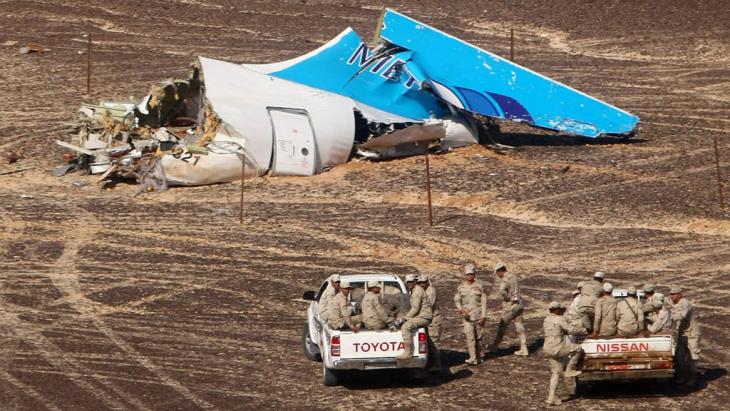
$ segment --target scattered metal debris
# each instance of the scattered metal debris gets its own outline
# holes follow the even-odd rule
[[[19,52],[20,54],[41,53],[47,52],[51,50],[47,48],[45,48],[39,44],[31,43],[26,46],[20,47]]]
[[[608,135],[631,135],[639,120],[635,116],[391,10],[385,11],[378,37],[379,44],[371,48],[350,28],[319,48],[296,59],[270,64],[237,64],[200,57],[192,65],[187,79],[171,79],[153,87],[142,100],[83,103],[71,142],[57,141],[58,145],[74,152],[65,165],[51,171],[58,176],[75,170],[99,175],[103,188],[118,179],[133,179],[141,185],[137,193],[166,190],[169,185],[199,185],[235,181],[246,176],[275,175],[314,175],[358,156],[370,159],[385,159],[443,151],[492,139],[499,130],[499,121],[514,121],[540,128],[589,137]]]

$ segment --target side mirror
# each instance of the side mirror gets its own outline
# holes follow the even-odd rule
[[[303,294],[302,299],[310,301],[315,301],[316,297],[316,293],[317,292],[309,290],[311,291],[305,291]]]

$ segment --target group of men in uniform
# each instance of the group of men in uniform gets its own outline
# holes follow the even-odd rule
[[[543,351],[548,358],[551,374],[547,404],[554,405],[562,403],[556,395],[558,382],[581,374],[577,367],[583,354],[579,341],[583,338],[631,337],[673,331],[677,332],[677,350],[675,355],[684,384],[695,385],[696,363],[700,355],[700,328],[694,314],[691,302],[684,297],[681,288],[672,287],[668,298],[655,291],[655,286],[648,284],[643,287],[645,302],[640,304],[635,286],[628,287],[625,298],[614,298],[612,284],[604,281],[605,274],[597,271],[590,280],[579,282],[568,307],[555,300],[548,305],[548,314],[543,322],[544,338]],[[399,323],[403,338],[405,351],[397,357],[402,360],[413,357],[412,330],[427,326],[429,337],[429,353],[433,360],[431,370],[441,371],[441,362],[438,348],[442,318],[436,290],[427,275],[406,275],[405,282],[409,297],[409,311],[400,318],[388,315],[379,297],[381,283],[374,281],[367,282],[368,293],[362,299],[362,314],[354,315],[348,299],[350,284],[341,282],[338,275],[333,275],[319,302],[320,315],[334,329],[351,329],[357,332],[363,327],[377,331]],[[487,293],[483,284],[476,280],[476,267],[469,263],[464,268],[464,280],[458,287],[453,299],[462,321],[468,353],[467,364],[478,365],[484,357],[480,355],[482,333],[487,317]],[[497,350],[509,325],[514,322],[521,348],[513,354],[521,356],[529,355],[522,315],[524,310],[518,278],[501,262],[494,267],[494,274],[499,282],[498,293],[501,300],[500,317],[494,339],[486,348],[490,353]]]
[[[680,288],[674,287],[670,289],[669,298],[665,298],[663,294],[655,292],[655,287],[649,283],[643,287],[645,302],[640,304],[635,286],[628,287],[625,298],[614,298],[613,293],[613,284],[604,281],[604,273],[596,272],[591,280],[578,283],[578,287],[573,293],[573,298],[568,308],[556,301],[550,303],[548,307],[549,314],[545,319],[543,325],[545,336],[544,350],[549,359],[551,375],[548,397],[546,401],[550,406],[562,403],[556,396],[556,389],[561,376],[568,378],[582,374],[576,367],[583,354],[581,346],[578,342],[581,337],[592,338],[599,338],[647,336],[658,333],[676,331],[677,335],[676,362],[681,372],[680,382],[692,386],[696,381],[696,362],[699,358],[700,352],[699,344],[700,332],[699,324],[693,315],[692,303],[684,297]],[[563,363],[567,356],[567,367],[563,371]],[[569,392],[575,389],[568,385]]]
[[[465,362],[471,365],[478,365],[483,358],[480,354],[482,335],[482,328],[486,325],[487,313],[487,293],[482,283],[476,280],[476,270],[474,265],[469,264],[464,267],[464,280],[458,287],[454,297],[454,303],[462,318],[467,348],[469,356]],[[500,262],[495,265],[494,272],[500,282],[498,293],[502,300],[500,319],[494,339],[487,347],[488,352],[493,352],[497,350],[510,323],[514,323],[520,342],[520,349],[513,354],[523,356],[529,355],[525,331],[522,316],[524,310],[517,276],[507,270],[506,264]]]
[[[368,291],[364,296],[361,303],[361,314],[354,314],[353,308],[348,299],[351,286],[347,281],[341,281],[339,275],[334,274],[329,281],[330,285],[326,288],[319,300],[319,308],[320,316],[332,329],[350,329],[358,333],[362,327],[372,330],[380,330],[398,324],[403,337],[404,350],[396,359],[403,360],[412,358],[414,350],[412,336],[412,331],[425,326],[428,331],[431,362],[430,371],[442,371],[440,355],[438,348],[442,318],[438,300],[436,288],[431,284],[430,279],[426,274],[418,276],[410,274],[405,277],[405,284],[408,291],[409,303],[407,313],[399,318],[389,315],[379,296],[381,285],[379,281],[369,281],[366,285]]]

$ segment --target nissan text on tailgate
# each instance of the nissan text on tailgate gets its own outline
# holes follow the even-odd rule
[[[318,301],[329,284],[329,278],[321,286],[318,292],[308,291],[304,293],[303,298],[311,301],[307,311],[307,321],[302,333],[303,350],[306,357],[316,361],[322,361],[324,385],[337,385],[343,373],[347,370],[402,369],[412,369],[415,378],[423,378],[428,358],[427,330],[421,328],[412,332],[414,355],[410,359],[397,361],[396,357],[404,351],[404,346],[401,331],[396,329],[370,330],[363,327],[358,333],[351,330],[332,330],[320,315]],[[353,274],[340,276],[341,280],[349,282],[351,286],[349,298],[355,312],[359,312],[361,300],[367,291],[366,286],[367,281],[376,281],[381,284],[379,298],[390,316],[397,318],[408,311],[408,298],[405,286],[398,276],[390,274]]]

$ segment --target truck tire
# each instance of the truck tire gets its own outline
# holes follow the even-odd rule
[[[339,385],[340,379],[339,373],[335,370],[327,368],[323,363],[323,384],[326,386],[335,386]]]
[[[315,342],[311,339],[309,331],[309,327],[307,323],[305,323],[302,332],[302,342],[303,350],[305,357],[312,361],[321,361],[322,359],[319,349]]]
[[[411,379],[415,381],[415,382],[422,383],[429,379],[429,374],[427,370],[425,369],[419,368],[409,369],[409,371]]]

